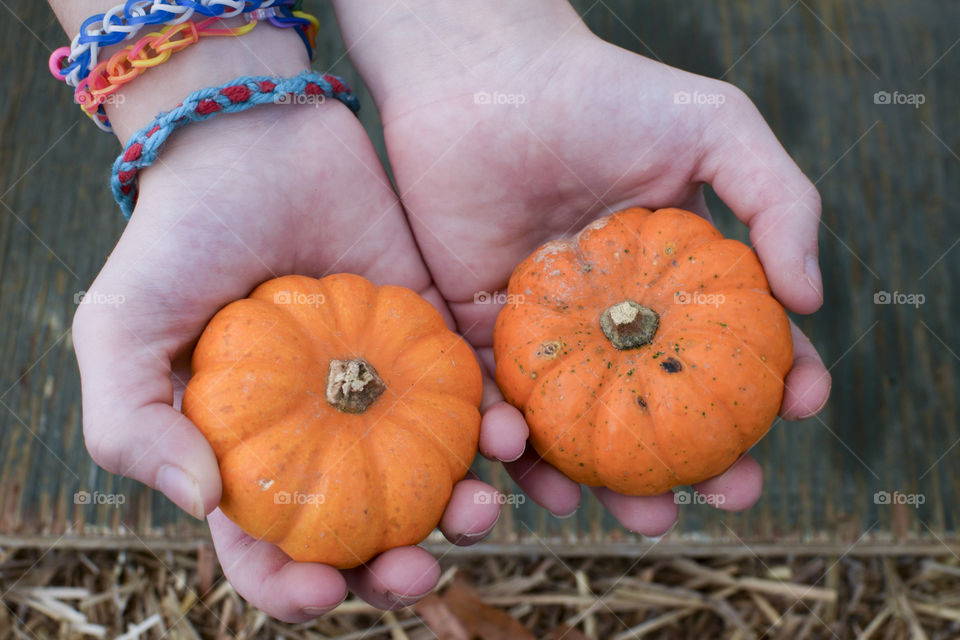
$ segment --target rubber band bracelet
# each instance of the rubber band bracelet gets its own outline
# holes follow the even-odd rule
[[[74,93],[74,100],[97,124],[104,131],[112,130],[103,106],[110,96],[151,68],[167,61],[172,54],[196,43],[202,36],[239,36],[248,32],[258,24],[258,20],[252,20],[243,27],[231,29],[215,29],[210,27],[219,19],[209,18],[200,22],[189,21],[166,27],[159,31],[150,33],[132,45],[118,51],[107,60],[100,62],[77,86]]]
[[[165,27],[159,31],[148,34],[135,43],[116,52],[108,59],[100,62],[77,86],[74,93],[74,99],[101,130],[113,131],[103,105],[118,90],[144,73],[150,68],[166,62],[172,54],[196,43],[202,36],[239,36],[247,33],[263,20],[268,20],[271,25],[283,28],[295,28],[298,33],[306,29],[309,37],[306,44],[309,53],[313,51],[311,46],[316,30],[316,17],[300,12],[291,12],[287,7],[276,6],[244,14],[248,22],[243,26],[228,28],[214,28],[220,19],[214,17],[198,22],[189,21]]]
[[[157,159],[167,138],[176,130],[190,123],[208,119],[219,113],[237,113],[262,104],[297,104],[305,101],[306,96],[316,100],[321,97],[338,99],[356,114],[359,110],[359,103],[347,83],[337,76],[309,71],[305,71],[291,78],[264,76],[255,77],[245,76],[222,85],[203,89],[190,94],[174,109],[161,113],[148,125],[131,136],[124,151],[113,164],[111,182],[113,194],[125,218],[130,219],[137,197],[137,178],[139,171],[153,164]]]
[[[99,49],[133,38],[143,27],[163,25],[171,26],[187,22],[196,14],[225,19],[269,8],[284,8],[288,11],[299,12],[303,0],[127,0],[104,13],[96,14],[88,18],[82,23],[78,33],[68,46],[58,48],[51,55],[48,63],[51,73],[59,79],[74,87],[99,63]],[[310,51],[305,32],[298,31]]]

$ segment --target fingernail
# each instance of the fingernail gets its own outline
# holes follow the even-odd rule
[[[204,510],[198,482],[195,478],[176,465],[166,464],[159,469],[156,479],[156,485],[159,490],[178,505],[185,506],[188,513],[200,520],[204,519]]]
[[[823,292],[822,277],[819,269],[817,256],[809,255],[805,259],[805,277],[810,287],[815,291],[821,302],[823,301]]]
[[[402,596],[392,592],[386,592],[385,596],[387,600],[393,607],[404,608],[409,606],[422,598],[431,592],[433,589],[432,587],[421,594],[413,595],[408,595]]]
[[[467,533],[460,535],[461,538],[469,540],[473,540],[487,536],[496,526],[500,518],[502,512],[498,511],[497,516],[493,523],[484,530],[480,532],[472,533]]]
[[[657,536],[648,536],[644,535],[643,537],[649,540],[654,542],[658,542],[674,530],[677,526],[679,522],[679,518],[673,522],[673,523],[665,532]]]
[[[524,451],[522,450],[513,458],[509,459],[499,458],[499,460],[503,463],[510,463],[515,461],[519,459],[523,455]]]
[[[800,415],[796,418],[799,420],[807,419],[814,416],[818,414],[822,411],[829,400],[830,394],[832,387],[832,381],[830,387],[828,387],[826,396],[817,408],[805,414]]]
[[[570,513],[566,514],[561,514],[553,513],[554,517],[561,519],[567,519],[573,516],[580,508],[579,502],[576,507]]]
[[[347,598],[347,594],[344,594],[343,598],[336,604],[332,606],[305,606],[300,610],[303,615],[311,617],[317,617],[326,614],[340,606]]]

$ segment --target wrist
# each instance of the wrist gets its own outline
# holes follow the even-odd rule
[[[388,0],[333,0],[334,9],[350,56],[380,107],[396,98],[418,94],[417,102],[424,103],[447,96],[452,86],[467,91],[486,89],[485,84],[524,73],[528,67],[563,51],[567,42],[590,36],[589,31],[567,0],[525,0],[521,2],[496,3],[485,1],[465,5],[437,0],[408,0],[399,4]]]
[[[241,76],[256,75],[293,76],[309,67],[309,60],[301,40],[292,29],[274,27],[264,21],[243,36],[211,37],[201,38],[195,43],[171,55],[166,62],[146,70],[143,74],[119,89],[104,105],[116,135],[123,145],[134,132],[145,126],[160,112],[173,108],[192,92],[203,88],[222,84]],[[68,34],[74,35],[82,21],[90,15],[110,9],[118,0],[55,0],[52,4]],[[136,42],[136,38],[102,50],[100,59],[106,59],[117,50]],[[242,26],[244,18],[223,20],[225,26]],[[160,28],[148,27],[142,35]]]
[[[105,108],[120,142],[124,144],[129,136],[146,125],[161,111],[166,111],[174,107],[193,91],[226,83],[238,77],[250,75],[293,76],[309,68],[309,61],[302,43],[291,29],[279,29],[266,25],[259,25],[245,36],[208,38],[203,39],[173,56],[165,63],[150,70],[117,92],[119,98]]]
[[[279,141],[274,134],[281,124],[290,124],[291,117],[277,118],[275,113],[269,112],[268,107],[308,107],[316,112],[331,105],[355,113],[359,105],[349,88],[336,77],[309,71],[290,77],[247,77],[194,92],[175,109],[162,114],[128,140],[125,150],[113,164],[111,188],[124,216],[129,218],[137,201],[139,173],[157,162],[159,150],[164,149],[168,160],[170,149],[165,145],[171,135],[187,125],[191,132],[197,131],[218,113],[232,114],[230,118],[213,118],[217,122],[229,121],[231,134],[212,144],[200,145],[198,161],[208,169],[215,168],[214,184],[231,172],[246,154],[233,151],[244,140],[272,144]],[[263,125],[252,128],[244,124],[237,114],[245,113],[250,110],[259,111]],[[284,162],[290,162],[289,152],[297,144],[283,150]],[[297,138],[299,144],[312,137],[301,137]],[[219,155],[221,162],[210,164]],[[206,133],[214,131],[207,126]]]

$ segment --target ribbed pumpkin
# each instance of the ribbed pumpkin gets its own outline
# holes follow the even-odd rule
[[[355,567],[387,549],[421,542],[439,522],[456,481],[464,476],[477,451],[482,387],[480,368],[470,347],[446,327],[439,313],[417,293],[399,286],[377,286],[356,275],[340,274],[318,279],[291,275],[264,282],[246,298],[229,304],[213,317],[193,351],[193,374],[183,399],[183,410],[211,443],[219,462],[223,486],[221,510],[251,536],[274,543],[295,560],[324,563],[339,568]]]
[[[652,495],[719,475],[766,433],[780,408],[785,376],[792,364],[792,342],[787,314],[772,295],[757,256],[745,244],[723,237],[710,223],[692,213],[676,209],[650,210],[633,208],[599,219],[573,238],[546,243],[517,267],[508,283],[508,304],[498,316],[494,337],[497,381],[506,399],[524,412],[533,446],[542,457],[575,481],[632,495]]]

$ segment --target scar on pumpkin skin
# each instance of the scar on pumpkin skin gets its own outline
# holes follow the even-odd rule
[[[533,257],[534,264],[539,264],[546,258],[571,249],[571,243],[569,239],[561,239],[552,241],[546,243],[537,250]]]
[[[536,353],[537,358],[545,358],[551,360],[556,358],[559,354],[563,347],[563,344],[561,340],[556,340],[543,343]]]
[[[672,357],[668,358],[659,364],[667,373],[676,373],[682,371],[683,367],[680,361]]]

